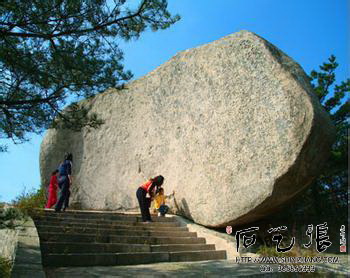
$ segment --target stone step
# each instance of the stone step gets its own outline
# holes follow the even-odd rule
[[[106,224],[113,225],[111,224],[119,225],[123,225],[128,224],[126,225],[141,226],[146,225],[151,226],[172,227],[176,227],[181,225],[179,223],[175,221],[167,222],[156,222],[146,223],[142,222],[124,221],[112,220],[90,219],[68,218],[63,218],[53,217],[47,216],[49,217],[41,218],[35,218],[34,220],[36,224],[40,224],[41,221],[43,221],[55,223],[73,223],[78,225],[93,224]]]
[[[92,243],[58,242],[41,242],[41,249],[44,254],[54,253],[58,254],[63,253],[124,253],[147,252],[165,252],[184,251],[215,250],[215,245],[211,244],[175,244],[159,245],[137,244],[129,244],[107,243]]]
[[[83,234],[106,235],[122,235],[145,236],[150,236],[173,237],[195,237],[198,235],[194,232],[182,231],[157,231],[153,230],[151,231],[127,229],[104,229],[88,228],[84,226],[83,227],[79,226],[74,227],[56,226],[45,226],[39,225],[37,226],[39,234],[43,232],[44,233],[51,232],[63,234]]]
[[[184,226],[171,226],[169,227],[165,226],[165,227],[157,225],[152,225],[148,224],[135,226],[136,225],[120,224],[91,224],[87,223],[82,226],[86,228],[105,229],[131,229],[137,231],[188,231],[188,228]],[[81,226],[74,223],[52,222],[44,221],[37,221],[36,226],[38,229],[45,226],[66,227],[74,227]]]
[[[213,244],[164,244],[160,245],[151,245],[151,252],[166,252],[185,251],[191,251],[208,250],[215,250],[215,245]]]
[[[110,217],[97,217],[91,218],[75,216],[66,216],[61,214],[57,215],[45,215],[37,216],[34,218],[38,220],[53,219],[60,219],[73,220],[90,221],[92,222],[101,220],[102,221],[110,221],[131,222],[143,222],[141,217],[124,217],[120,216]],[[170,222],[175,222],[174,218],[170,217],[152,217],[152,221],[155,222],[167,223]]]
[[[109,254],[111,253],[87,254],[72,253],[62,254],[46,254],[43,258],[43,265],[46,266],[56,267],[71,266],[96,266],[119,265],[145,264],[149,263],[168,262],[175,262],[209,260],[217,260],[226,259],[226,251],[221,251],[211,250],[209,251],[203,250],[201,251],[163,252],[121,253]]]
[[[54,242],[80,242],[111,243],[118,243],[141,244],[150,244],[154,245],[163,244],[205,244],[205,238],[189,237],[172,237],[150,236],[128,236],[120,235],[122,236],[83,234],[61,234],[46,232],[39,232],[40,241],[43,242],[47,241]]]
[[[119,215],[127,217],[139,217],[142,215],[141,214],[137,212],[133,213],[114,212],[112,211],[94,211],[70,210],[68,209],[67,211],[63,212],[62,213],[66,215],[74,215],[89,216],[93,217],[104,216],[115,216],[113,215],[119,216]],[[56,215],[60,213],[56,213],[53,209],[49,210],[46,210],[38,209],[36,214],[39,215],[47,214],[51,214]]]
[[[152,216],[153,223],[142,223],[140,215],[134,214],[102,213],[69,211],[62,213],[55,213],[51,211],[41,211],[34,218],[40,239],[43,262],[44,266],[95,266],[140,264],[164,262],[211,260],[226,259],[226,251],[216,251],[214,245],[205,243],[205,238],[198,238],[196,233],[190,232],[173,217],[164,217]]]
[[[65,213],[45,212],[47,213],[42,213],[36,214],[35,218],[38,219],[42,219],[54,217],[57,218],[74,219],[78,219],[101,220],[114,221],[112,220],[131,222],[142,222],[142,217],[139,215],[116,214],[86,214],[84,213],[80,214],[63,212]],[[170,217],[160,217],[156,215],[152,215],[152,220],[155,222],[174,222],[176,218]]]

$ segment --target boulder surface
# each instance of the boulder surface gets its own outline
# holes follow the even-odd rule
[[[49,129],[41,145],[40,162],[42,184],[48,184],[50,174],[60,162],[65,152],[72,152],[74,156],[73,167],[74,181],[71,200],[85,209],[129,209],[138,207],[135,191],[138,186],[148,178],[160,174],[165,177],[164,187],[166,195],[175,190],[174,206],[176,211],[200,224],[211,227],[249,223],[267,215],[301,191],[318,175],[329,153],[334,131],[328,116],[321,106],[304,71],[296,62],[270,43],[253,33],[246,31],[241,31],[205,45],[181,52],[167,62],[145,76],[126,85],[124,89],[109,89],[93,98],[79,102],[106,121],[99,129],[92,130],[84,129],[80,132]]]

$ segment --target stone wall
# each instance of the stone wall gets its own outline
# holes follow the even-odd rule
[[[0,229],[0,256],[1,256],[9,260],[14,261],[15,257],[18,239],[18,230],[10,229]]]

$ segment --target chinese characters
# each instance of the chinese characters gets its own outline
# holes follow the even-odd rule
[[[322,224],[316,225],[315,237],[316,249],[319,253],[323,252],[332,245],[327,234],[328,229],[327,222]],[[239,251],[240,241],[243,240],[243,247],[248,248],[256,243],[256,235],[254,232],[259,231],[259,227],[253,227],[237,231],[235,235],[237,252]],[[295,243],[295,237],[292,237],[291,241],[286,247],[282,247],[283,236],[280,232],[288,230],[286,226],[283,226],[275,228],[271,228],[266,232],[272,234],[272,241],[276,242],[276,252],[286,252],[290,251],[293,247]],[[313,226],[312,224],[307,227],[306,235],[309,237],[309,242],[303,245],[306,249],[312,246],[313,240]],[[226,230],[228,234],[232,234],[232,227],[227,225]],[[285,240],[283,245],[286,245]]]

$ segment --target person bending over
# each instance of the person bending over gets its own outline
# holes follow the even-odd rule
[[[143,222],[151,222],[150,210],[149,210],[152,198],[156,195],[155,194],[156,190],[162,185],[164,181],[164,177],[160,175],[149,180],[140,186],[138,188],[136,194],[139,204]],[[146,195],[148,194],[149,196]]]

